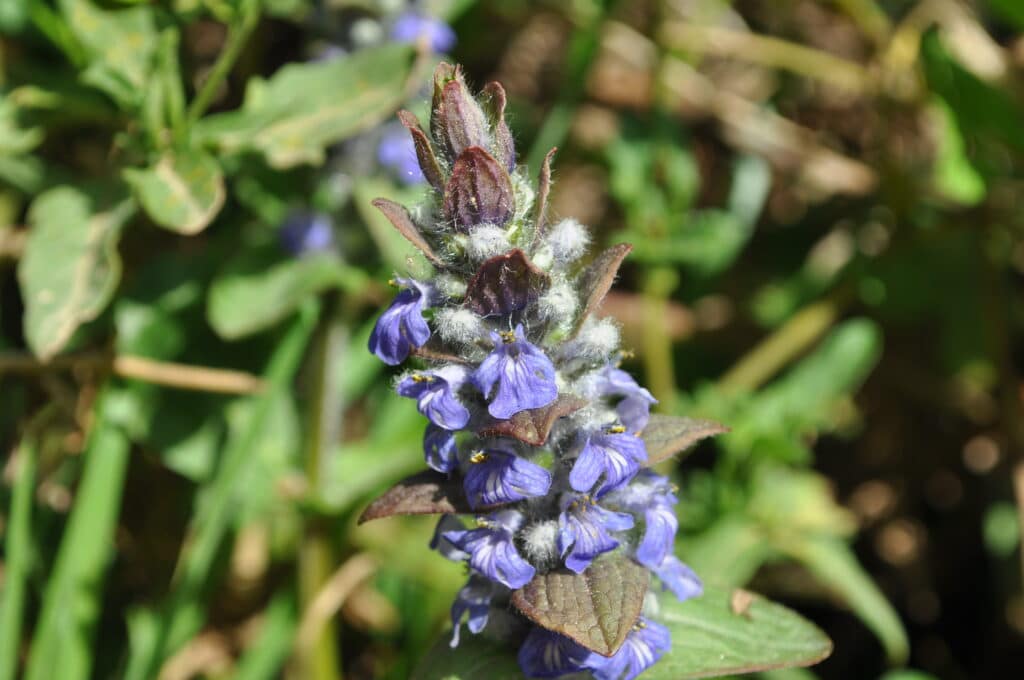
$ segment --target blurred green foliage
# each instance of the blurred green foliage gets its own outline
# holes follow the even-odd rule
[[[400,2],[280,0],[14,0],[0,4],[0,436],[7,453],[0,502],[4,539],[0,623],[0,678],[294,678],[519,677],[505,654],[474,637],[453,657],[442,634],[461,569],[426,551],[431,521],[400,518],[360,527],[354,521],[368,500],[422,466],[422,418],[391,390],[392,374],[365,350],[373,318],[390,297],[383,282],[418,265],[411,248],[369,204],[378,195],[413,204],[423,192],[377,162],[377,146],[398,107],[422,109],[434,54],[385,39]],[[454,54],[478,82],[498,75],[508,88],[521,161],[535,168],[551,146],[558,146],[554,210],[592,222],[598,242],[630,241],[635,249],[605,313],[617,316],[637,355],[632,365],[669,413],[715,419],[732,431],[661,467],[681,485],[679,554],[705,579],[710,595],[666,611],[679,646],[649,677],[752,671],[774,680],[815,678],[818,670],[766,671],[765,657],[811,663],[827,641],[788,610],[756,603],[748,638],[714,622],[726,614],[727,590],[745,585],[807,611],[835,641],[836,661],[820,666],[821,677],[930,678],[886,665],[912,663],[939,677],[986,677],[1021,643],[1020,518],[1024,417],[1021,398],[1024,153],[1024,11],[1016,0],[784,0],[780,2],[436,2],[416,7],[453,23],[461,41]],[[282,245],[281,225],[299,211],[328,215],[333,245],[298,257]],[[978,591],[971,611],[947,581]]]

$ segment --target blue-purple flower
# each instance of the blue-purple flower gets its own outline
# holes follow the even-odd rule
[[[673,488],[668,479],[649,470],[641,470],[629,485],[624,486],[609,494],[606,499],[609,504],[620,507],[643,517],[644,523],[643,537],[637,546],[635,555],[638,562],[651,569],[657,568],[672,551],[678,523],[674,510],[677,500],[673,492]]]
[[[425,460],[429,467],[439,472],[448,473],[454,470],[458,465],[458,450],[454,434],[450,431],[429,423],[424,434],[423,444]]]
[[[442,532],[441,536],[457,549],[469,554],[469,566],[493,581],[500,583],[512,589],[518,589],[531,581],[535,574],[535,568],[519,555],[513,541],[514,534],[523,525],[524,517],[520,512],[513,510],[504,510],[492,514],[485,518],[477,518],[479,528],[468,530],[462,529]]]
[[[402,182],[407,185],[421,184],[425,179],[417,159],[414,142],[408,131],[402,125],[388,125],[384,131],[378,144],[377,150],[378,162],[383,166],[391,169]]]
[[[541,628],[532,628],[519,650],[517,660],[521,669],[527,677],[544,678],[551,678],[593,667],[607,660],[566,637]]]
[[[647,459],[646,449],[643,440],[633,434],[627,433],[623,427],[617,427],[587,435],[580,453],[574,464],[569,477],[570,484],[573,489],[580,492],[588,492],[594,489],[594,485],[603,477],[602,484],[593,492],[597,495],[610,491],[626,483],[638,471],[640,464]]]
[[[431,549],[436,550],[447,559],[458,562],[463,561],[469,558],[469,554],[452,543],[445,535],[445,533],[463,531],[465,527],[459,518],[453,515],[445,514],[439,520],[429,545]]]
[[[703,591],[702,583],[695,573],[686,565],[673,555],[669,554],[658,567],[651,569],[662,582],[664,587],[672,591],[680,602],[693,597],[699,596]]]
[[[609,364],[601,374],[601,379],[598,384],[598,393],[602,396],[616,396],[623,397],[616,407],[617,414],[623,425],[631,432],[637,432],[643,429],[648,422],[651,405],[658,402],[648,390],[642,387],[626,372]]]
[[[430,336],[430,329],[423,315],[423,311],[431,302],[432,290],[430,286],[411,279],[397,279],[397,283],[402,289],[389,307],[378,320],[369,338],[369,349],[385,363],[391,365],[397,365],[406,359],[412,350],[425,344]]]
[[[514,332],[490,333],[495,348],[484,360],[472,376],[472,381],[489,400],[488,412],[495,418],[506,419],[521,411],[548,405],[557,398],[558,391],[555,379],[555,369],[550,359],[538,348],[526,340],[522,324],[518,324]]]
[[[334,236],[331,221],[327,216],[318,213],[300,212],[292,212],[280,227],[279,236],[282,247],[291,254],[299,256],[329,251],[334,247]]]
[[[457,399],[456,394],[469,375],[465,367],[452,364],[433,371],[413,373],[400,381],[396,390],[399,395],[417,399],[418,410],[434,424],[447,430],[459,430],[467,425],[470,415],[468,409]]]
[[[467,583],[459,592],[451,608],[451,618],[453,626],[453,634],[450,644],[452,648],[458,647],[463,615],[468,612],[468,629],[475,634],[480,633],[486,625],[489,617],[490,603],[496,588],[495,584],[480,575],[471,574]]]
[[[619,541],[610,535],[609,531],[624,531],[633,527],[634,521],[631,515],[608,510],[596,504],[590,496],[567,494],[562,503],[563,509],[559,517],[558,548],[567,568],[577,573],[582,573],[598,555],[613,550],[619,545]]]
[[[439,19],[410,11],[404,13],[397,17],[391,29],[390,35],[391,39],[397,42],[418,43],[422,41],[426,43],[434,53],[445,53],[452,49],[456,42],[456,35],[452,28]]]
[[[465,475],[464,490],[471,507],[476,508],[498,505],[518,501],[530,497],[543,496],[548,492],[552,481],[551,473],[543,467],[521,457],[511,451],[492,448],[477,452],[470,459],[470,466]]]
[[[660,659],[671,646],[670,632],[662,625],[641,617],[636,623],[617,652],[609,658],[592,659],[589,667],[595,680],[632,680]]]

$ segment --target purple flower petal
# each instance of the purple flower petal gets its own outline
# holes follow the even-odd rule
[[[598,660],[603,658],[568,638],[544,629],[535,627],[531,630],[519,650],[517,660],[523,673],[528,677],[543,678],[551,678],[586,669],[598,664]]]
[[[590,434],[586,439],[583,447],[570,473],[569,479],[572,489],[581,492],[590,492],[603,474],[603,482],[594,492],[596,496],[617,488],[627,482],[639,470],[639,465],[647,459],[646,449],[642,439],[634,435],[614,429],[610,431]]]
[[[630,483],[609,494],[605,499],[607,503],[627,510],[644,518],[644,532],[635,554],[637,561],[652,570],[659,566],[673,550],[675,535],[678,528],[678,522],[674,510],[677,500],[673,492],[673,488],[668,479],[649,470],[641,470]]]
[[[425,432],[423,442],[425,460],[429,467],[439,472],[448,473],[454,470],[458,465],[458,449],[453,433],[429,422]]]
[[[565,566],[576,573],[582,573],[598,555],[613,550],[619,545],[619,541],[610,535],[609,531],[624,531],[633,527],[634,523],[633,517],[629,514],[610,511],[595,504],[590,497],[567,495],[563,503],[563,510],[559,517],[558,549],[565,558]]]
[[[637,432],[643,429],[648,422],[651,405],[658,402],[647,389],[640,387],[630,374],[622,370],[609,365],[602,371],[601,378],[598,384],[598,393],[602,396],[619,396],[623,398],[615,408],[622,424],[631,432]]]
[[[674,556],[670,554],[658,567],[652,570],[662,582],[664,587],[672,591],[680,601],[701,595],[703,590],[701,581],[693,571]]]
[[[488,411],[495,418],[506,419],[521,411],[546,406],[557,398],[558,392],[555,380],[555,369],[549,358],[539,349],[525,339],[523,328],[520,323],[513,333],[490,333],[495,348],[484,360],[472,376],[471,380],[490,401]]]
[[[452,49],[456,42],[456,36],[452,28],[438,19],[413,12],[405,12],[396,19],[392,27],[390,35],[391,39],[397,42],[417,43],[421,40],[425,41],[434,53],[445,53]]]
[[[457,547],[445,537],[445,533],[464,530],[464,526],[461,521],[456,516],[447,514],[440,518],[429,545],[431,549],[436,550],[444,557],[452,561],[463,561],[469,558],[469,554]]]
[[[389,307],[378,320],[369,338],[369,349],[388,365],[396,365],[404,361],[412,350],[425,344],[430,336],[430,329],[421,312],[430,304],[431,290],[428,284],[423,284],[411,279],[398,279],[397,283],[403,288]]]
[[[419,165],[414,142],[408,131],[402,125],[389,125],[383,134],[377,148],[378,162],[383,166],[391,169],[404,184],[413,185],[424,182],[425,178]]]
[[[330,219],[326,216],[318,213],[296,212],[290,215],[281,226],[279,236],[282,247],[293,255],[299,256],[330,251],[334,246],[334,235]]]
[[[517,455],[514,452],[491,449],[474,454],[470,459],[471,465],[465,475],[464,486],[466,495],[471,507],[476,508],[513,502],[527,498],[545,495],[550,488],[552,477],[548,470]]]
[[[459,402],[455,394],[468,377],[468,370],[462,366],[450,365],[437,370],[414,374],[403,379],[397,386],[397,393],[402,396],[418,399],[418,410],[434,424],[447,430],[459,430],[468,423],[470,416],[468,409]]]
[[[459,643],[462,615],[468,611],[468,628],[474,634],[480,633],[486,625],[489,617],[490,603],[495,591],[495,584],[476,574],[471,574],[467,583],[459,592],[451,608],[451,616],[453,627],[453,634],[450,646],[455,649]]]
[[[595,680],[632,680],[656,662],[671,648],[671,634],[664,626],[641,617],[620,648],[612,657],[596,660],[589,666]]]
[[[500,583],[512,589],[517,589],[532,581],[536,569],[519,555],[513,541],[513,534],[524,522],[522,514],[512,509],[491,514],[486,518],[478,518],[479,529],[447,531],[441,535],[456,548],[470,555],[469,560],[470,567],[493,581]]]

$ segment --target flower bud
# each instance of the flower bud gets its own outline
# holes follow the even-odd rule
[[[454,222],[456,229],[465,232],[480,224],[504,225],[513,216],[515,203],[511,180],[505,169],[488,153],[478,146],[471,146],[463,151],[456,160],[444,193],[444,206],[447,217]]]
[[[432,136],[449,162],[455,161],[468,147],[487,148],[489,138],[486,121],[483,110],[471,95],[464,80],[460,69],[442,62],[436,69],[434,79],[433,107],[430,124]]]

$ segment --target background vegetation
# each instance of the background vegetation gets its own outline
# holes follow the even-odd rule
[[[679,554],[712,585],[743,585],[787,603],[818,623],[836,641],[833,657],[811,671],[765,673],[772,678],[923,678],[918,672],[886,670],[905,663],[940,678],[1009,677],[1024,670],[1020,507],[1024,506],[1024,299],[1024,6],[1016,0],[639,0],[374,2],[285,0],[12,0],[0,6],[0,443],[5,454],[0,499],[4,543],[0,627],[0,678],[406,678],[444,627],[461,570],[425,549],[434,522],[412,517],[356,527],[355,519],[373,496],[422,465],[422,421],[412,403],[393,394],[388,370],[364,349],[373,320],[391,296],[384,282],[403,268],[408,246],[369,204],[378,195],[414,202],[421,189],[377,154],[400,106],[426,113],[425,83],[436,60],[429,35],[412,44],[393,38],[396,18],[410,10],[449,22],[459,41],[450,52],[477,85],[498,78],[505,86],[520,158],[534,177],[548,148],[557,146],[553,210],[592,225],[599,245],[628,241],[636,246],[603,312],[619,319],[636,359],[627,367],[655,392],[662,412],[718,419],[733,430],[667,466],[681,487]]]

